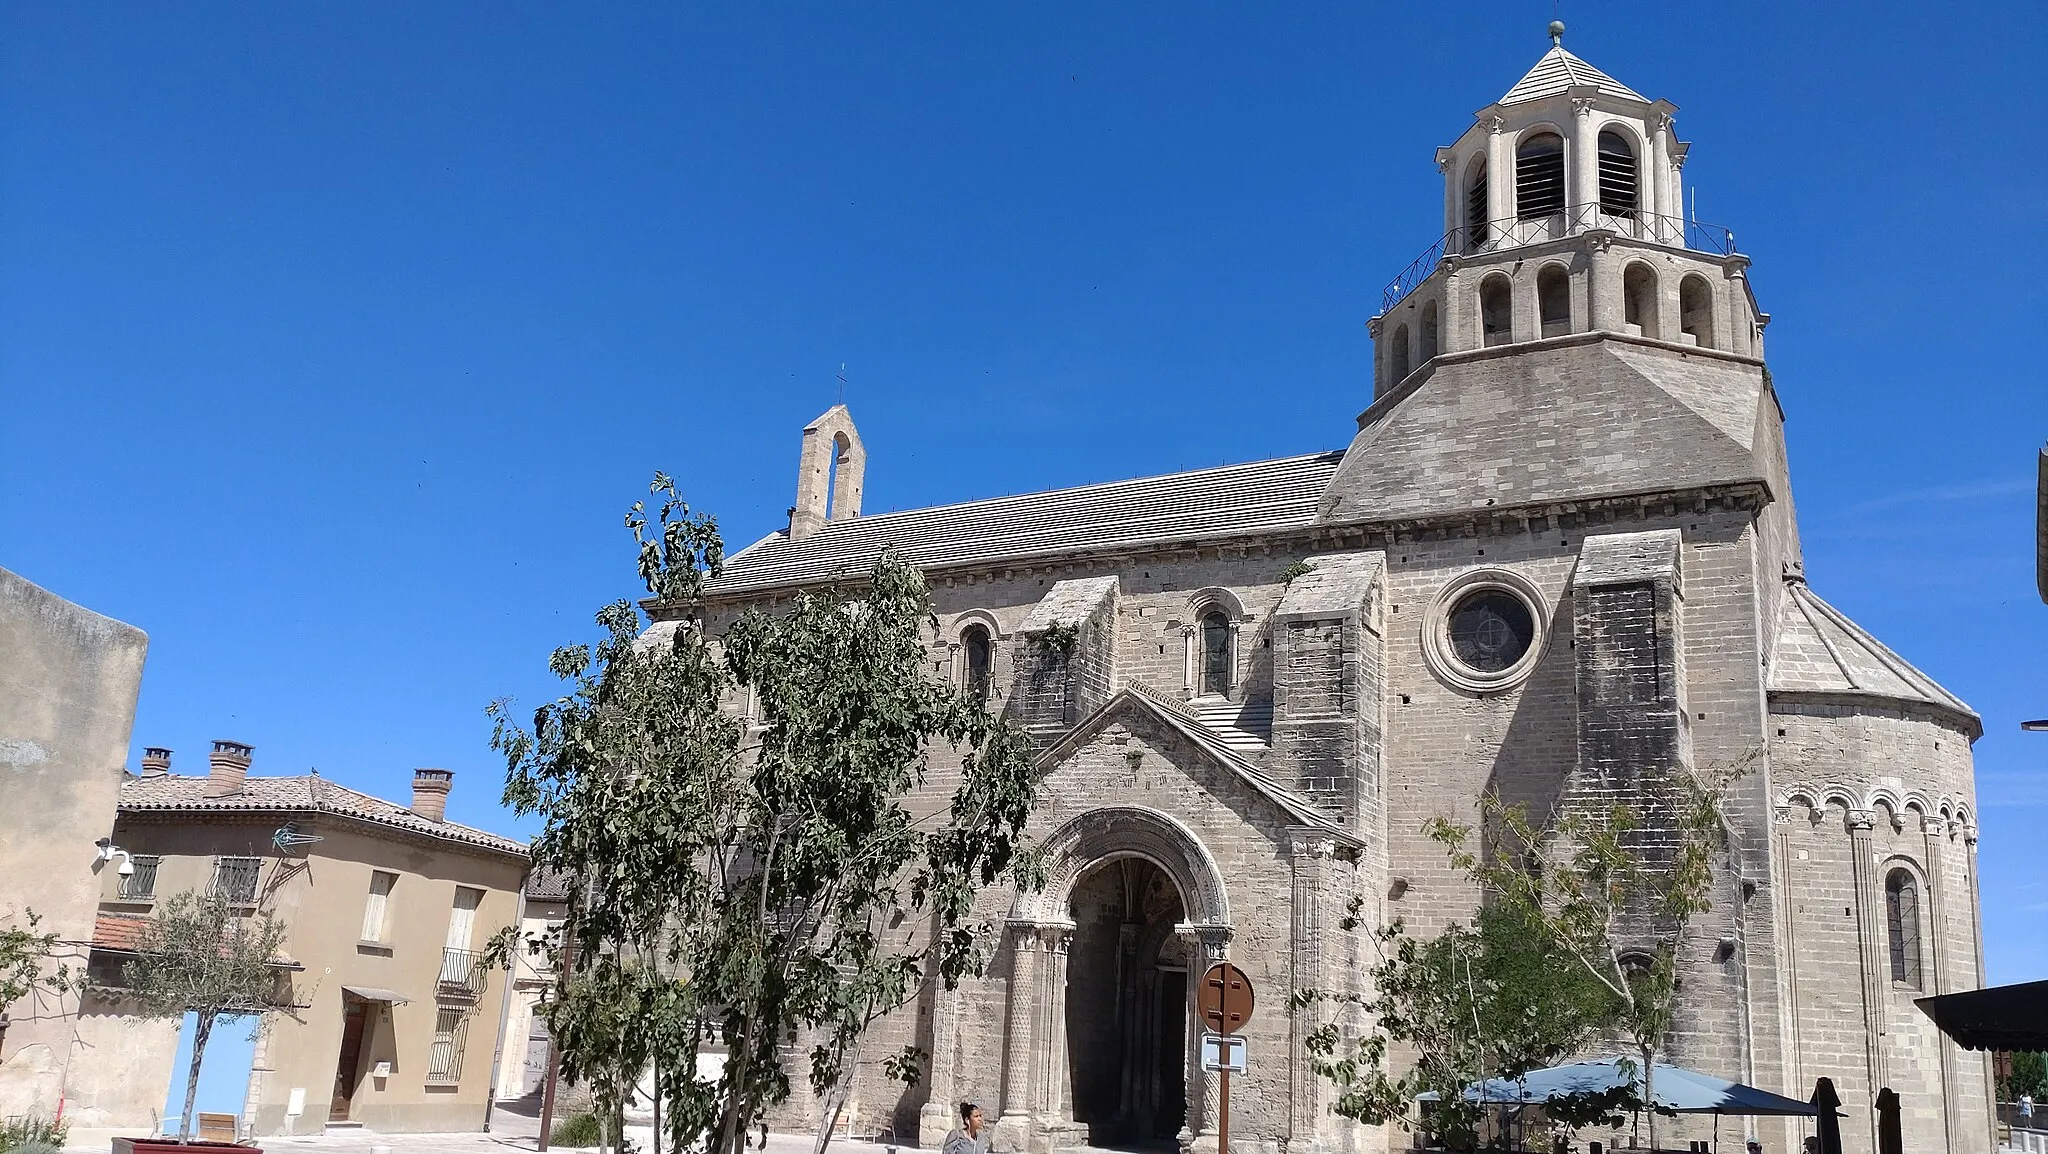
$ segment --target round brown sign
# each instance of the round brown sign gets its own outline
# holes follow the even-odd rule
[[[1204,973],[1199,987],[1197,1001],[1200,1020],[1213,1032],[1228,1034],[1238,1032],[1251,1016],[1254,1006],[1254,993],[1248,978],[1241,969],[1227,962],[1214,964]]]

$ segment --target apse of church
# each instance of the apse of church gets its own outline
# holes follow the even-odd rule
[[[1375,358],[1349,445],[1336,451],[898,513],[860,515],[866,451],[844,406],[806,428],[792,525],[734,554],[711,596],[722,614],[859,571],[890,547],[926,571],[940,620],[931,667],[1025,728],[1036,742],[1045,803],[1031,825],[1049,866],[1043,890],[987,894],[979,913],[1000,935],[985,976],[924,995],[881,1026],[870,1055],[916,1044],[932,1056],[928,1076],[909,1092],[865,1066],[855,1094],[855,1128],[935,1144],[963,1098],[983,1105],[1003,1152],[1113,1145],[1216,1151],[1216,1081],[1199,1069],[1189,976],[1224,958],[1246,970],[1261,996],[1231,1114],[1237,1150],[1381,1151],[1410,1140],[1335,1117],[1301,1050],[1315,1011],[1288,1012],[1288,990],[1353,988],[1369,947],[1336,924],[1353,895],[1370,925],[1397,917],[1422,934],[1471,915],[1479,899],[1422,831],[1433,816],[1470,822],[1489,791],[1545,814],[1569,796],[1630,799],[1646,768],[1694,774],[1739,765],[1713,908],[1691,924],[1668,1060],[1803,1099],[1823,1074],[1842,1091],[1851,1143],[1875,1146],[1872,1100],[1886,1086],[1902,1097],[1908,1148],[1990,1151],[1988,1062],[1948,1044],[1912,1006],[1913,997],[1981,985],[1971,745],[1982,730],[1975,713],[1826,602],[1806,583],[1785,455],[1782,404],[1762,361],[1765,322],[1730,234],[1685,217],[1674,105],[1643,97],[1556,44],[1435,157],[1444,192],[1443,237],[1388,285],[1372,324]],[[1770,1150],[1798,1150],[1796,1124],[1761,1118],[1750,1125]],[[957,767],[935,766],[933,804],[950,792]],[[1712,1125],[1680,1119],[1673,1139],[1709,1138]]]

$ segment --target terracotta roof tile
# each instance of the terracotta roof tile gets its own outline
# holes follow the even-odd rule
[[[423,818],[406,807],[336,784],[315,773],[301,776],[247,778],[239,792],[218,798],[205,795],[209,778],[173,775],[127,778],[123,784],[119,809],[124,814],[187,812],[286,812],[330,815],[499,852],[527,855],[526,844],[460,824]]]

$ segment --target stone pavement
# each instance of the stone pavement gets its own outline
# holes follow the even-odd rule
[[[255,1139],[255,1143],[266,1152],[314,1151],[332,1154],[480,1154],[538,1150],[536,1119],[501,1110],[493,1112],[493,1133],[388,1134],[359,1130],[312,1135]],[[66,1145],[67,1154],[99,1154],[110,1149],[112,1136],[134,1136],[139,1131],[77,1130]],[[770,1134],[764,1154],[809,1154],[813,1141],[808,1135]],[[891,1154],[892,1150],[915,1151],[910,1147],[888,1147],[868,1142],[834,1139],[829,1154]],[[650,1150],[651,1127],[628,1125],[628,1137],[639,1152]],[[574,1154],[596,1148],[556,1146],[550,1150]]]

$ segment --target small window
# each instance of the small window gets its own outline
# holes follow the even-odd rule
[[[361,941],[377,943],[384,942],[389,898],[398,875],[383,871],[373,871],[366,902],[361,934]]]
[[[147,855],[135,855],[130,858],[134,873],[120,877],[119,898],[124,901],[148,902],[153,900],[157,873],[161,860],[159,856]]]
[[[1638,171],[1636,157],[1625,135],[1613,130],[1600,132],[1598,139],[1598,187],[1601,211],[1607,215],[1633,217],[1638,212]]]
[[[1712,348],[1714,327],[1711,289],[1705,279],[1695,275],[1681,281],[1680,294],[1681,330],[1692,338],[1699,348]]]
[[[1556,133],[1542,132],[1529,137],[1518,147],[1516,180],[1517,214],[1520,219],[1542,218],[1562,213],[1565,208],[1565,167],[1563,141]]]
[[[1474,250],[1485,244],[1488,238],[1489,203],[1488,175],[1484,157],[1474,159],[1468,169],[1465,206],[1466,216],[1466,251]]]
[[[1225,614],[1219,611],[1211,611],[1201,616],[1200,627],[1201,655],[1202,659],[1200,693],[1204,695],[1227,696],[1232,688],[1233,663],[1231,651],[1230,624]]]
[[[1891,870],[1886,879],[1886,903],[1891,975],[1893,981],[1915,989],[1922,988],[1917,883],[1909,870],[1898,868]]]
[[[429,1048],[426,1081],[433,1084],[457,1084],[461,1076],[469,1015],[466,1008],[444,1007],[437,1008],[434,1034]]]
[[[1390,352],[1390,383],[1397,383],[1406,378],[1411,370],[1411,362],[1409,346],[1410,331],[1406,323],[1396,327],[1391,337],[1392,345]]]
[[[1421,314],[1420,325],[1420,337],[1421,343],[1419,360],[1425,364],[1440,352],[1439,335],[1439,313],[1437,303],[1432,300],[1424,304]]]
[[[1450,611],[1448,631],[1453,653],[1468,668],[1484,673],[1498,673],[1514,667],[1530,649],[1535,639],[1535,619],[1522,600],[1504,589],[1482,588],[1461,598]]]
[[[224,857],[217,858],[212,885],[213,894],[234,905],[255,905],[261,860],[255,857]]]
[[[1510,343],[1512,330],[1512,288],[1506,276],[1496,274],[1483,281],[1480,290],[1480,305],[1483,345],[1490,347]]]
[[[1655,273],[1644,263],[1632,263],[1625,270],[1623,281],[1625,322],[1638,328],[1640,335],[1654,339],[1659,337],[1659,292]]]
[[[993,645],[989,629],[980,625],[971,625],[961,634],[963,651],[963,688],[974,700],[984,700],[988,697],[992,681]]]
[[[1563,266],[1553,264],[1544,267],[1538,274],[1537,289],[1541,337],[1565,336],[1572,331],[1569,278]]]

